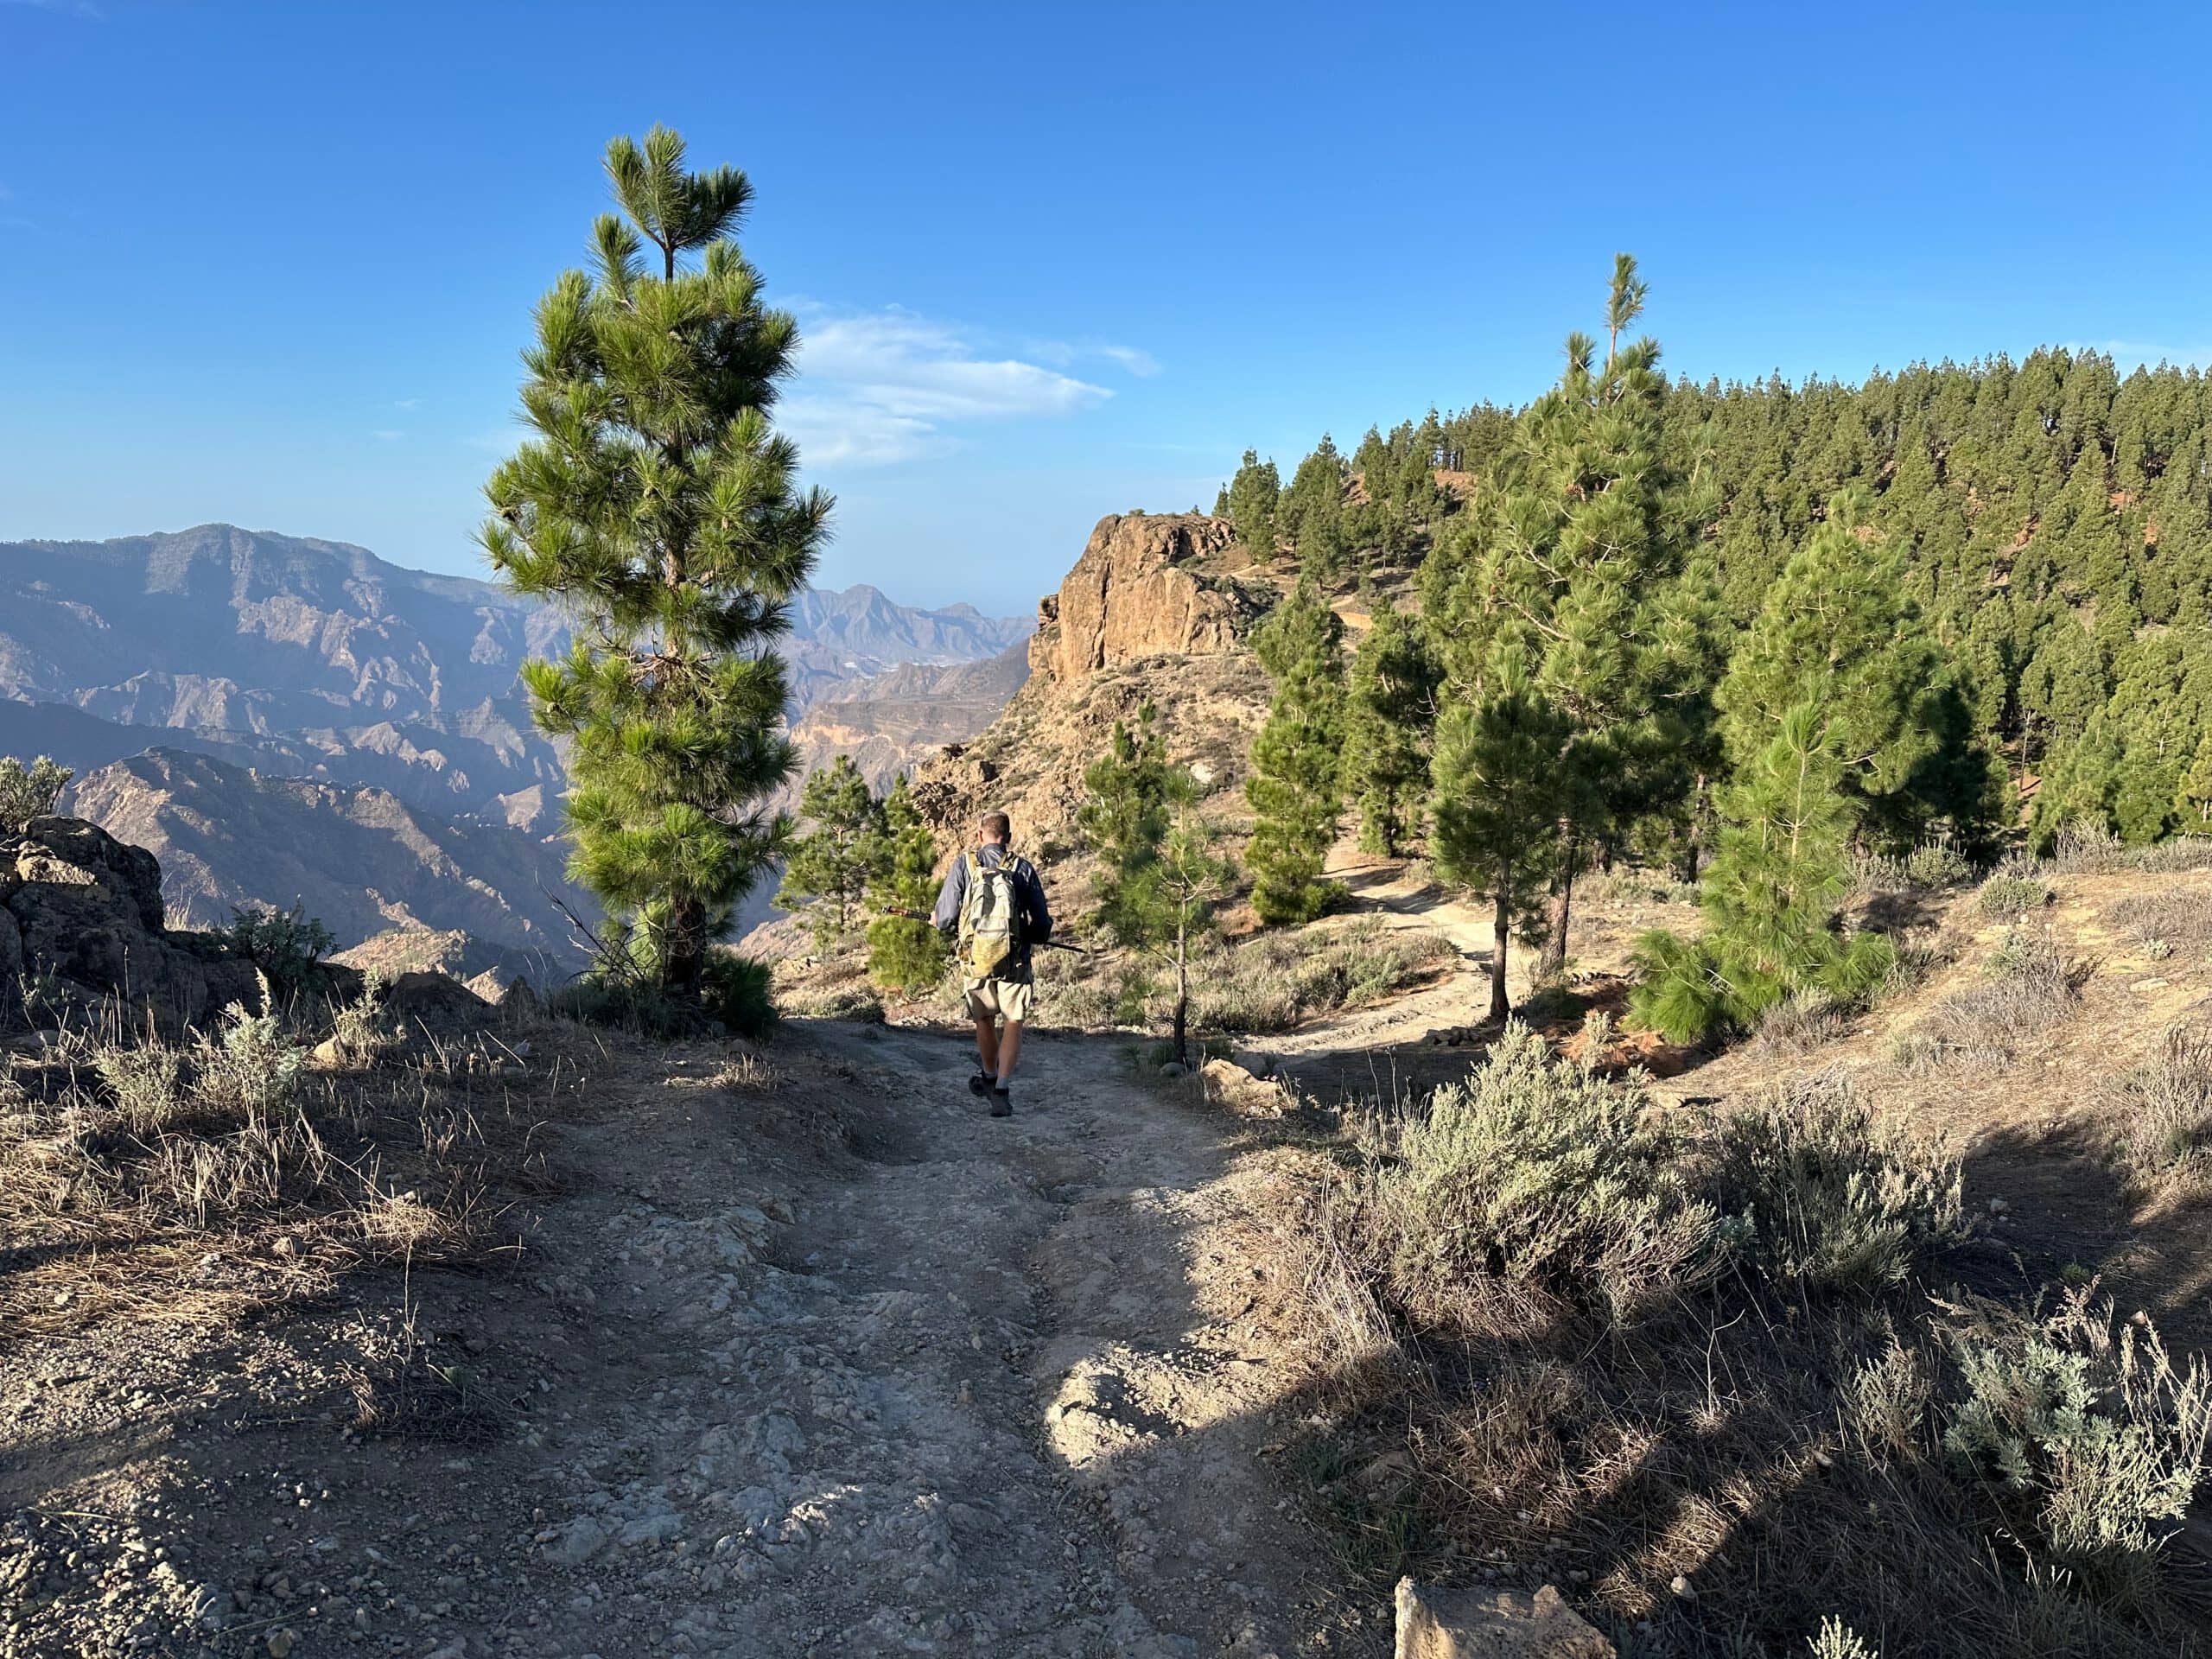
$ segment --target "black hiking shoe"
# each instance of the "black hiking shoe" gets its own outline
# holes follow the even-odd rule
[[[990,1090],[990,1116],[995,1118],[1011,1117],[1013,1112],[1010,1090],[1005,1087],[995,1086]]]
[[[968,1084],[970,1092],[980,1097],[987,1095],[994,1086],[994,1079],[988,1074],[979,1071],[969,1077]]]

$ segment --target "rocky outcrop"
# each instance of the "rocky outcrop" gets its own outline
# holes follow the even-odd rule
[[[232,956],[218,938],[166,930],[160,867],[153,855],[80,820],[49,817],[33,820],[18,837],[0,839],[0,1017],[9,1021],[121,1003],[127,1020],[147,1017],[165,1032],[202,1024],[226,1005],[260,1006],[262,984],[252,963]]]
[[[1236,648],[1261,611],[1236,584],[1221,580],[1219,569],[1235,538],[1230,521],[1208,515],[1110,514],[1098,523],[1078,560],[1057,592],[1040,601],[1038,631],[1030,642],[1030,663],[1037,677],[1071,684],[1101,669],[1154,657],[1224,652]]]
[[[1614,1659],[1615,1647],[1604,1635],[1574,1612],[1554,1587],[1546,1586],[1532,1597],[1515,1592],[1480,1590],[1446,1591],[1420,1587],[1410,1579],[1401,1579],[1396,1590],[1396,1659]]]

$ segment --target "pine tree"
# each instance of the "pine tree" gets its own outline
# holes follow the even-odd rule
[[[912,992],[937,983],[945,972],[948,946],[931,922],[891,912],[930,912],[936,899],[938,850],[935,837],[914,805],[906,778],[900,777],[881,804],[879,849],[871,849],[868,861],[875,872],[867,890],[868,904],[877,913],[868,927],[869,972],[877,983],[886,988]]]
[[[763,304],[760,278],[732,236],[753,195],[745,175],[727,167],[690,174],[680,137],[657,126],[641,145],[617,138],[605,162],[621,213],[601,215],[594,229],[594,270],[567,271],[540,302],[521,402],[534,435],[486,483],[493,513],[480,537],[493,569],[512,590],[563,607],[576,621],[571,655],[524,668],[541,727],[570,741],[572,873],[626,927],[661,988],[696,996],[709,943],[727,932],[738,902],[779,856],[789,825],[767,805],[795,766],[780,727],[787,695],[783,665],[771,647],[827,533],[830,499],[797,486],[798,451],[769,426],[779,382],[791,372],[798,333],[790,315]]]
[[[1716,695],[1726,742],[1739,767],[1764,748],[1777,726],[1808,702],[1816,705],[1841,763],[1836,779],[1859,815],[1890,830],[1892,840],[1909,842],[1916,826],[1907,791],[1917,771],[1936,755],[1940,743],[1939,698],[1955,671],[1923,624],[1919,607],[1909,595],[1904,557],[1895,545],[1862,533],[1864,499],[1848,494],[1832,504],[1827,519],[1789,561],[1734,654]]]
[[[1429,742],[1436,716],[1436,694],[1442,673],[1432,650],[1416,626],[1383,594],[1376,602],[1372,624],[1354,653],[1349,680],[1344,763],[1346,787],[1362,817],[1360,844],[1364,850],[1395,857],[1408,837],[1418,833],[1429,771]]]
[[[2190,761],[2183,772],[2175,803],[2175,813],[2187,832],[2202,835],[2212,831],[2212,729],[2208,729],[2198,743]]]
[[[1122,925],[1116,911],[1119,895],[1133,891],[1131,880],[1156,857],[1174,807],[1196,798],[1197,786],[1187,772],[1169,764],[1155,707],[1148,702],[1140,709],[1135,731],[1118,721],[1113,728],[1107,753],[1084,771],[1086,797],[1077,813],[1078,828],[1098,860],[1102,922],[1111,930]]]
[[[1247,798],[1256,817],[1246,857],[1254,875],[1253,906],[1263,922],[1280,925],[1312,920],[1328,907],[1336,888],[1321,879],[1342,813],[1342,755],[1345,711],[1341,622],[1310,578],[1303,577],[1253,639],[1255,652],[1275,683],[1268,720],[1254,742]]]
[[[1234,863],[1217,851],[1218,832],[1196,811],[1186,793],[1172,809],[1144,859],[1102,881],[1100,916],[1114,938],[1171,975],[1170,1029],[1173,1058],[1187,1065],[1191,964],[1196,950],[1215,933],[1219,906],[1234,894],[1239,876]]]
[[[1544,699],[1570,722],[1557,763],[1560,813],[1552,908],[1539,975],[1554,976],[1564,966],[1574,880],[1587,856],[1630,812],[1649,809],[1647,785],[1662,772],[1652,753],[1667,737],[1656,724],[1652,652],[1669,587],[1706,507],[1701,493],[1688,488],[1670,466],[1663,425],[1668,390],[1654,340],[1622,338],[1641,313],[1647,289],[1630,256],[1618,255],[1608,295],[1605,347],[1579,332],[1567,339],[1566,374],[1521,417],[1504,480],[1446,553],[1424,571],[1424,607],[1455,694],[1480,704],[1489,700],[1499,652],[1514,653]]]
[[[1274,460],[1261,463],[1255,451],[1248,449],[1228,489],[1228,506],[1239,540],[1255,562],[1263,565],[1272,561],[1277,548],[1276,517],[1281,491],[1280,477]]]
[[[1493,931],[1489,1018],[1502,1020],[1511,1011],[1506,987],[1509,940],[1540,917],[1544,887],[1558,843],[1553,832],[1560,809],[1559,753],[1571,735],[1571,721],[1533,686],[1517,652],[1507,650],[1492,664],[1490,692],[1480,702],[1456,702],[1448,707],[1439,726],[1434,759],[1432,843],[1440,874],[1493,902]]]
[[[1842,786],[1847,769],[1839,740],[1844,727],[1817,702],[1805,702],[1780,713],[1764,747],[1748,759],[1719,798],[1724,830],[1700,893],[1707,931],[1694,941],[1656,930],[1640,939],[1636,956],[1641,980],[1630,1000],[1635,1018],[1675,1041],[1698,1041],[1720,1030],[1749,1030],[1765,1009],[1793,994],[1815,988],[1839,997],[1857,997],[1878,983],[1895,959],[1892,947],[1878,935],[1840,931],[1835,913],[1851,882],[1848,853],[1854,810]]]
[[[845,755],[809,774],[802,792],[800,811],[810,828],[789,840],[789,855],[776,902],[786,910],[809,909],[811,930],[818,944],[827,947],[851,931],[869,886],[883,875],[888,861],[884,804],[876,798],[850,756]]]

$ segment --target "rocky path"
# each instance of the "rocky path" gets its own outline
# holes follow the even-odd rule
[[[255,1409],[210,1402],[212,1383],[168,1425],[109,1438],[77,1420],[46,1468],[23,1462],[29,1440],[0,1444],[0,1496],[38,1495],[14,1534],[40,1561],[16,1580],[41,1608],[9,1624],[8,1654],[80,1650],[42,1643],[79,1598],[132,1582],[122,1553],[161,1551],[162,1595],[117,1611],[111,1637],[83,1652],[493,1654],[1256,1656],[1387,1652],[1389,1611],[1345,1585],[1272,1458],[1294,1433],[1296,1376],[1266,1330],[1277,1261],[1251,1200],[1267,1163],[1231,1154],[1226,1124],[1137,1084],[1116,1045],[1040,1037],[1025,1066],[1015,1118],[993,1122],[964,1088],[964,1051],[945,1034],[826,1025],[791,1030],[769,1053],[791,1090],[846,1110],[860,1157],[764,1158],[742,1131],[749,1095],[711,1084],[702,1057],[568,1130],[568,1153],[607,1179],[550,1211],[522,1272],[502,1287],[430,1285],[410,1325],[465,1355],[501,1421],[483,1446],[359,1439],[315,1393],[344,1367],[270,1336],[226,1351],[232,1376],[289,1376]],[[45,1521],[47,1510],[106,1515],[133,1530],[104,1579],[102,1529]],[[131,1363],[189,1382],[189,1354]]]

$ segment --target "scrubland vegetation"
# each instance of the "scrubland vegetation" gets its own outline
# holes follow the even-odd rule
[[[2196,1361],[2176,1362],[2146,1321],[2119,1318],[2092,1282],[2021,1304],[2000,1293],[2000,1258],[1964,1211],[1957,1161],[1903,1128],[1865,1084],[1816,1079],[1724,1112],[1662,1110],[1637,1076],[1612,1079],[1564,1059],[1516,1024],[1468,1078],[1375,1125],[1357,1166],[1315,1205],[1306,1274],[1323,1351],[1352,1357],[1336,1376],[1344,1418],[1314,1462],[1362,1565],[1385,1574],[1454,1549],[1486,1580],[1574,1585],[1663,1652],[1798,1652],[1827,1624],[1828,1651],[1891,1655],[2169,1653],[2191,1629],[2162,1557],[2203,1476],[2212,1392]]]

